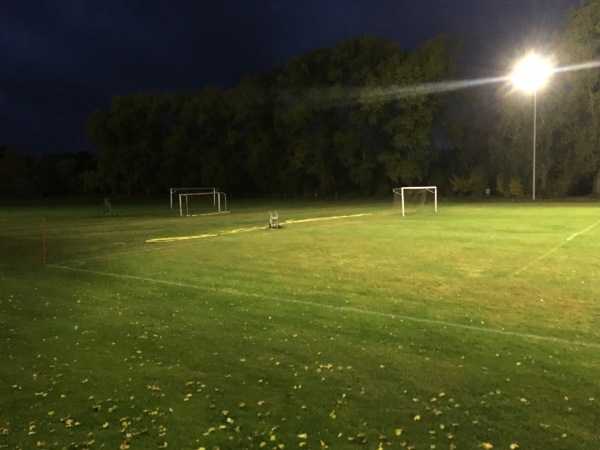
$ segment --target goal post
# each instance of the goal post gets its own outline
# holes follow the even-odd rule
[[[183,193],[179,194],[179,204],[180,216],[210,215],[217,214],[228,213],[227,206],[227,198],[225,193],[220,191],[215,191],[213,192],[197,192]],[[212,206],[210,205],[211,201],[209,196],[212,196]]]
[[[401,206],[402,216],[405,217],[405,196],[407,191],[422,191],[426,194],[428,192],[433,194],[434,200],[434,210],[437,214],[437,186],[411,186],[407,187],[395,188],[392,190],[394,194],[400,196],[401,202]],[[423,197],[423,202],[425,200]]]

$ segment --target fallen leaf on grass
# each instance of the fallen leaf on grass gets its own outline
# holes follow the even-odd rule
[[[65,424],[66,429],[67,428],[71,428],[71,427],[80,425],[80,422],[74,420],[72,417],[69,416],[60,420]]]

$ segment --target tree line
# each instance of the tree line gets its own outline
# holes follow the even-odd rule
[[[455,42],[448,37],[440,37],[409,53],[403,52],[398,45],[377,37],[366,36],[336,43],[331,49],[313,51],[259,76],[246,78],[233,90],[209,88],[197,95],[164,94],[160,95],[141,94],[114,98],[108,110],[95,112],[90,120],[89,131],[92,142],[102,149],[98,167],[99,177],[111,192],[129,194],[162,192],[170,186],[218,186],[230,192],[251,193],[316,193],[320,194],[389,192],[390,186],[400,183],[431,182],[428,178],[438,158],[433,131],[446,115],[443,96],[423,96],[415,92],[398,99],[391,87],[445,80],[452,73]]]
[[[155,195],[175,186],[217,186],[228,192],[251,195],[260,194],[388,194],[393,186],[435,184],[446,194],[481,196],[488,190],[507,197],[527,196],[531,185],[533,109],[532,97],[511,90],[509,84],[443,93],[440,82],[455,79],[456,63],[463,43],[443,35],[407,53],[394,43],[372,35],[337,42],[330,48],[309,52],[261,74],[243,79],[235,88],[225,90],[213,86],[198,93],[139,94],[115,96],[107,109],[95,111],[89,119],[89,140],[99,152],[92,165],[63,162],[62,166],[78,167],[77,186],[83,192],[110,195]],[[600,0],[583,0],[579,7],[569,11],[565,31],[555,36],[551,47],[561,67],[593,62],[582,70],[562,71],[553,76],[548,87],[538,94],[536,181],[541,197],[600,194],[600,69],[592,63],[600,61]],[[6,148],[0,155],[0,172],[10,152]],[[0,193],[10,188],[0,182]]]
[[[8,146],[0,146],[0,197],[11,198],[22,198],[46,196],[78,196],[97,193],[97,158],[88,152],[83,151],[75,153],[53,154],[42,156],[34,156],[26,155]]]

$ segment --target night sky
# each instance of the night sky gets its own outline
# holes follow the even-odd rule
[[[552,33],[562,30],[568,7],[579,5],[579,0],[141,0],[1,0],[0,5],[0,145],[7,145],[28,154],[44,154],[90,150],[85,131],[88,118],[93,109],[107,108],[113,95],[141,92],[167,92],[200,91],[209,84],[231,89],[246,75],[256,75],[311,50],[330,47],[337,41],[366,34],[377,35],[396,42],[407,51],[442,33],[463,39],[468,46],[459,71],[465,77],[500,75],[499,61],[508,54],[534,47],[546,47]]]

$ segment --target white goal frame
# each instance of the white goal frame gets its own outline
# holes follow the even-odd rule
[[[216,208],[215,212],[199,214],[200,215],[209,215],[226,213],[230,212],[227,209],[227,202],[226,193],[219,191],[214,191],[212,192],[195,192],[185,193],[179,194],[179,204],[180,216],[184,216],[184,208],[185,210],[185,216],[192,216],[189,212],[189,203],[188,201],[189,197],[198,196],[213,195],[213,204]]]
[[[169,189],[170,197],[170,205],[171,211],[173,208],[173,196],[176,192],[183,191],[188,192],[186,193],[197,192],[208,193],[213,195],[213,206],[216,206],[217,198],[216,198],[219,191],[219,187],[190,187],[186,188],[180,187],[174,187]]]
[[[405,199],[404,194],[405,190],[426,190],[426,191],[434,194],[434,210],[437,214],[437,186],[413,186],[409,187],[394,188],[393,193],[401,196],[401,206],[402,216],[405,217]]]

